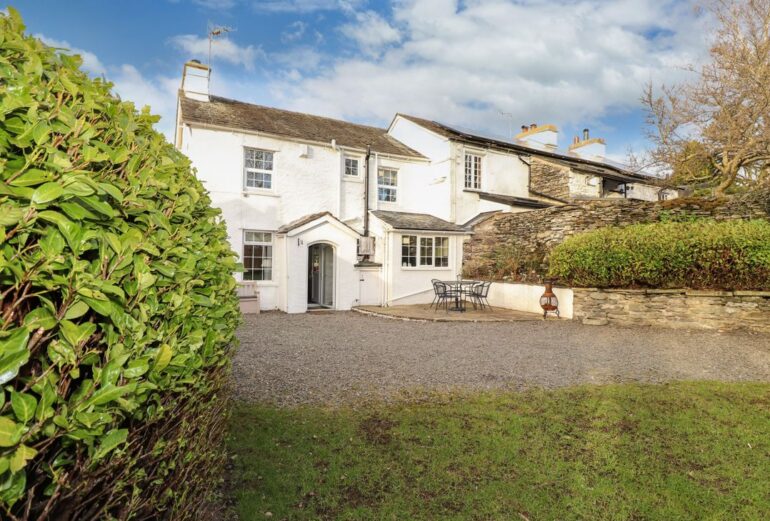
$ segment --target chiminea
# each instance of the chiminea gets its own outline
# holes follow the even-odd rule
[[[552,281],[545,281],[545,292],[541,297],[539,302],[541,307],[544,311],[543,316],[545,320],[550,312],[558,317],[560,316],[558,308],[558,299],[553,291],[553,285]]]

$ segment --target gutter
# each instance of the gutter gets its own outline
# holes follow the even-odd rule
[[[330,143],[325,141],[320,141],[309,139],[300,138],[267,132],[220,125],[193,120],[184,118],[184,114],[182,114],[181,123],[190,125],[192,127],[199,127],[203,129],[224,131],[266,137],[304,144],[308,144],[316,146],[330,147]],[[418,155],[405,155],[393,153],[382,153],[383,157],[392,158],[397,160],[408,161],[430,162],[430,159],[417,152]],[[366,150],[338,144],[339,148],[352,151],[356,153],[360,153]]]

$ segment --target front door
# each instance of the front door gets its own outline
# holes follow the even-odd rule
[[[327,244],[316,244],[310,246],[308,250],[309,254],[308,269],[308,304],[312,306],[333,307],[334,303],[334,252],[332,247]]]

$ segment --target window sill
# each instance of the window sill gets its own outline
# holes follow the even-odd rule
[[[276,197],[282,197],[273,190],[246,189],[242,191],[242,196],[246,198],[252,196],[259,196]]]
[[[451,267],[437,267],[425,266],[409,267],[401,266],[401,271],[427,271],[431,272],[442,271],[451,271]]]
[[[246,280],[242,280],[237,283],[240,285],[255,285],[259,287],[277,287],[278,283],[274,281],[260,281]]]
[[[363,177],[361,176],[351,176],[343,174],[342,180],[346,182],[363,183],[364,181]]]

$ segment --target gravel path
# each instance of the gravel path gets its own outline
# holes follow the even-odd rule
[[[289,405],[308,403],[339,403],[373,397],[384,398],[405,392],[432,390],[555,387],[586,383],[632,382],[662,382],[676,380],[770,381],[770,335],[585,326],[573,321],[494,323],[433,323],[407,322],[366,316],[353,312],[290,315],[271,313],[248,316],[239,332],[241,344],[234,361],[234,385],[237,398]]]

